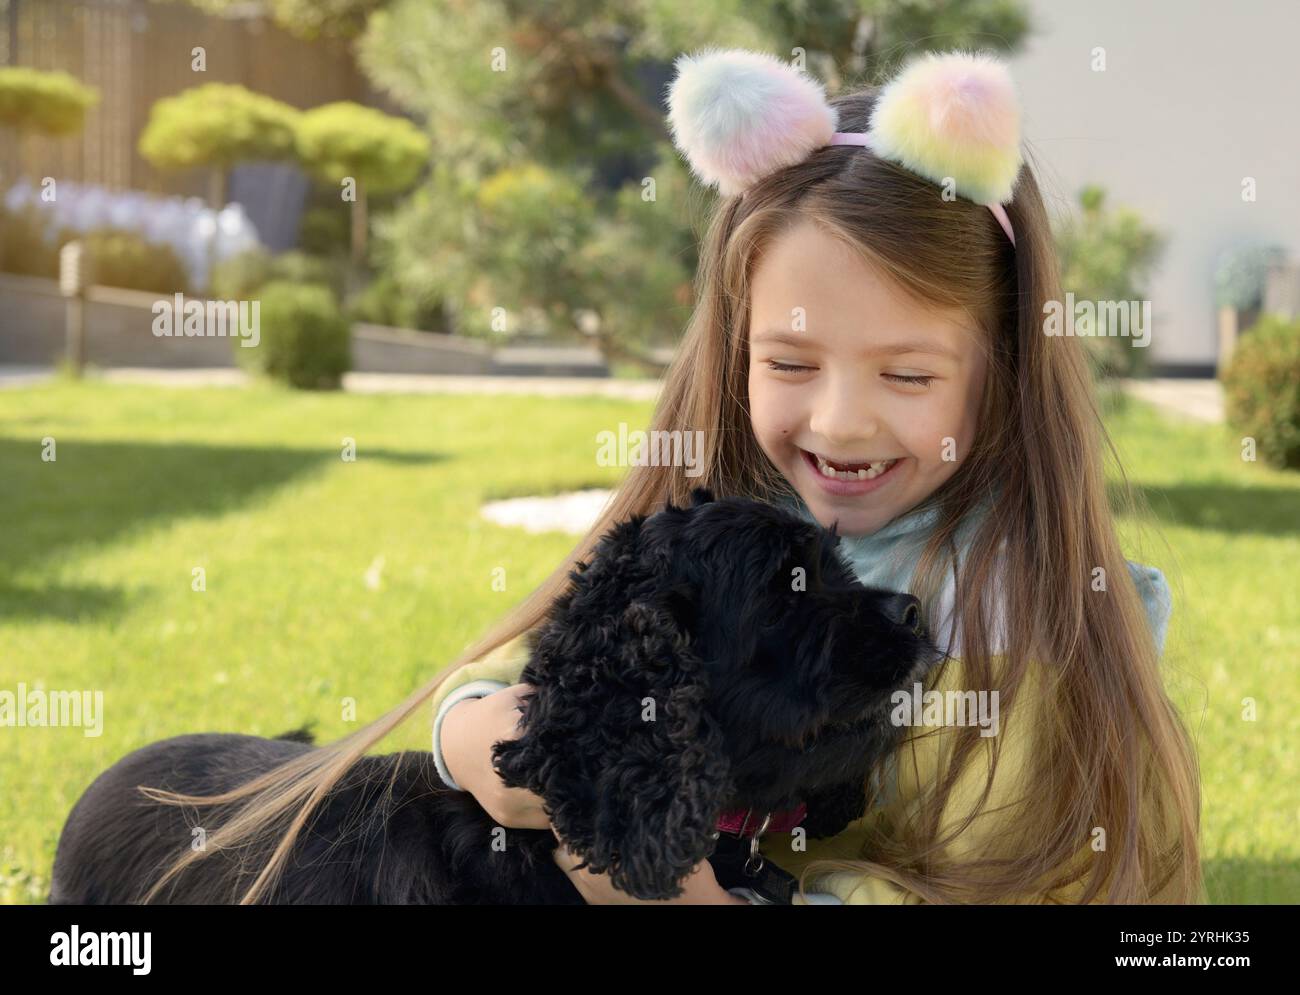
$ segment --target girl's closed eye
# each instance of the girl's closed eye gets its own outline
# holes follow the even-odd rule
[[[936,378],[934,375],[910,374],[894,374],[886,373],[881,375],[886,379],[898,383],[904,383],[917,386],[926,387]]]
[[[782,372],[798,372],[810,369],[809,367],[787,364],[774,360],[767,360],[766,363],[771,370]]]
[[[923,387],[927,387],[937,377],[933,375],[915,374],[897,374],[885,373],[881,375],[887,380],[897,383],[903,383]],[[789,364],[774,360],[765,360],[767,367],[774,371],[796,373],[812,369],[811,367]]]

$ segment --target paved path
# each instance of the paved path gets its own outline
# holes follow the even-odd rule
[[[655,400],[662,381],[582,377],[392,374],[353,372],[344,376],[344,390],[357,393],[416,393],[533,394],[547,396],[593,395],[636,400]],[[1128,392],[1174,415],[1204,422],[1222,422],[1224,406],[1221,385],[1212,379],[1155,379],[1121,381]],[[173,386],[242,386],[249,381],[244,371],[229,368],[188,369],[113,368],[97,374],[108,382]],[[0,366],[0,388],[22,386],[52,377],[49,368]]]
[[[629,380],[593,377],[500,376],[355,373],[345,374],[343,385],[346,391],[358,393],[415,393],[532,394],[547,396],[593,395],[635,400],[655,400],[662,384],[657,380]],[[181,387],[238,387],[248,383],[249,378],[243,371],[231,368],[187,369],[115,368],[100,371],[95,375],[106,382]],[[0,366],[0,388],[24,386],[50,378],[54,374],[49,368]]]
[[[1224,421],[1224,402],[1221,384],[1214,379],[1152,379],[1122,381],[1124,389],[1132,395],[1176,416],[1203,422],[1218,423]]]

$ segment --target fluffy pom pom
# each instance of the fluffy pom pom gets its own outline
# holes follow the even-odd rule
[[[707,48],[695,54],[680,56],[676,61],[677,74],[668,91],[669,123],[674,141],[697,177],[707,185],[716,184],[722,196],[734,196],[774,170],[803,161],[813,149],[829,144],[837,122],[836,111],[828,105],[821,83],[773,56],[748,50]]]
[[[972,52],[927,53],[911,62],[883,88],[872,113],[869,131],[872,151],[940,184],[950,176],[959,194],[979,204],[1007,203],[1011,200],[1021,163],[1019,102],[1006,64],[991,56]]]

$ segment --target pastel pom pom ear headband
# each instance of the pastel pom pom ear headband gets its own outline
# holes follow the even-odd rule
[[[955,193],[989,208],[1014,246],[1014,232],[1003,205],[1011,201],[1021,164],[1019,103],[1005,64],[992,56],[960,52],[927,53],[912,60],[879,93],[866,132],[837,132],[838,111],[827,103],[822,85],[811,77],[765,52],[710,49],[676,60],[677,75],[669,89],[669,122],[674,141],[702,183],[716,185],[723,196],[738,195],[772,172],[804,160],[815,148],[831,145],[859,145],[934,182],[951,184]]]

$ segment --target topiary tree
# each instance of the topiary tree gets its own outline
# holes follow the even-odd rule
[[[209,83],[155,102],[138,144],[140,154],[155,167],[164,170],[210,168],[209,202],[215,211],[224,207],[226,174],[240,161],[293,159],[296,148],[296,128],[301,113],[294,108],[235,84]]]
[[[350,178],[354,183],[351,189],[344,187],[344,195],[351,193],[351,256],[354,269],[364,264],[368,231],[367,194],[396,193],[407,189],[415,183],[429,159],[431,146],[428,138],[409,121],[349,102],[336,102],[315,108],[303,114],[298,127],[298,154],[305,167],[326,183],[343,184]]]
[[[57,136],[75,133],[83,127],[86,112],[99,101],[98,91],[85,85],[67,73],[44,71],[20,67],[0,68],[0,126],[28,132]]]
[[[0,141],[9,144],[9,135],[31,133],[53,136],[64,136],[81,131],[87,111],[98,103],[100,93],[66,73],[45,71],[22,67],[0,68]],[[0,216],[0,256],[3,256],[4,219]],[[7,190],[8,178],[0,174],[0,196]]]

